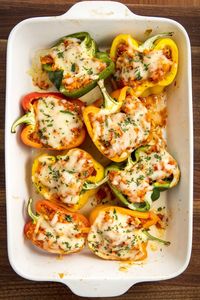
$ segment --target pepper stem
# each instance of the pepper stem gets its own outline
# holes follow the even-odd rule
[[[81,43],[81,47],[83,51],[83,52],[87,53],[90,57],[94,57],[96,52],[96,44],[94,40],[89,37],[91,36],[87,35],[86,35],[84,39]]]
[[[149,240],[157,241],[167,246],[169,246],[171,243],[168,241],[163,240],[151,235],[148,230],[143,230],[142,232],[147,236]]]
[[[95,183],[87,182],[84,183],[83,188],[85,190],[89,190],[98,188],[99,186],[107,182],[108,180],[108,176],[104,177],[101,181]]]
[[[109,95],[106,89],[104,84],[104,80],[102,79],[97,82],[103,96],[104,100],[104,108],[109,110],[110,113],[112,113],[116,112],[121,105]]]
[[[133,159],[132,161],[131,155],[129,155],[127,160],[126,169],[131,169],[134,164]]]
[[[173,32],[165,32],[167,33],[162,33],[154,36],[146,40],[143,44],[138,47],[138,50],[142,52],[145,50],[149,50],[153,48],[154,44],[154,42],[158,39],[165,37],[172,36],[173,34]]]
[[[34,223],[38,223],[37,222],[39,218],[39,216],[35,215],[32,210],[32,203],[33,199],[31,198],[29,198],[28,205],[28,215],[30,216]]]
[[[16,133],[16,127],[21,124],[35,125],[35,117],[33,109],[30,109],[32,110],[28,112],[28,113],[21,117],[16,120],[13,124],[11,128],[11,133]]]
[[[138,205],[133,203],[129,204],[131,203],[127,203],[127,205],[130,209],[138,211],[143,212],[149,211],[150,207],[150,205],[148,201],[145,201],[144,204],[145,202],[145,206],[141,206],[143,205],[143,202],[142,203],[138,203]]]

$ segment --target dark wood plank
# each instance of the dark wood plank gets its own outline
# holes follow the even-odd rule
[[[200,234],[200,187],[199,183],[200,173],[200,103],[199,99],[200,91],[200,86],[199,82],[200,74],[200,1],[157,0],[147,1],[149,0],[136,1],[124,0],[123,3],[127,4],[130,9],[137,14],[168,17],[176,20],[182,24],[188,32],[191,39],[193,62],[193,100],[194,122],[194,133],[195,143],[194,152],[195,156],[194,193],[194,228],[193,249],[191,261],[189,266],[185,272],[177,278],[166,281],[153,283],[142,283],[135,286],[128,291],[130,292],[116,299],[148,299],[152,300],[163,299],[169,300],[174,299],[199,299],[200,291],[200,242],[199,238]],[[10,1],[4,0],[0,0],[0,17],[1,21],[0,34],[0,99],[1,103],[0,108],[0,162],[1,166],[0,171],[0,262],[0,299],[22,299],[27,300],[48,299],[79,299],[79,297],[73,295],[69,289],[59,283],[35,282],[25,280],[14,273],[9,264],[7,256],[6,233],[5,187],[4,176],[4,117],[5,85],[5,75],[6,41],[9,33],[13,26],[20,21],[29,17],[55,15],[63,14],[71,5],[78,1],[52,0],[15,0]]]

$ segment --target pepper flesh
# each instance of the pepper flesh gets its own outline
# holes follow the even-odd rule
[[[137,80],[133,80],[131,85],[129,82],[129,84],[134,90],[137,96],[141,96],[145,97],[151,94],[158,94],[162,92],[164,88],[172,83],[176,75],[178,67],[178,49],[175,43],[172,39],[166,37],[174,34],[171,32],[168,33],[162,33],[152,37],[147,40],[142,44],[138,42],[129,34],[121,34],[116,37],[113,41],[110,52],[110,56],[115,63],[117,59],[119,46],[122,45],[128,46],[132,51],[136,51],[142,55],[151,51],[165,50],[169,53],[172,63],[170,70],[166,72],[163,78],[157,81],[150,80],[146,79],[141,81],[142,78],[137,78]],[[121,86],[120,87],[124,85],[121,81],[117,83]],[[147,68],[149,66],[144,66]]]
[[[63,94],[71,98],[76,98],[80,97],[84,95],[94,88],[97,84],[98,80],[107,78],[114,70],[114,64],[109,57],[107,53],[101,52],[98,49],[96,43],[87,32],[81,32],[77,33],[71,34],[60,39],[50,50],[55,48],[62,44],[66,44],[67,40],[76,39],[79,44],[81,45],[82,49],[82,53],[86,53],[90,58],[105,64],[105,69],[101,70],[99,74],[96,74],[96,77],[90,80],[84,85],[80,87],[76,87],[76,84],[73,89],[68,89],[64,83],[64,69],[60,68],[55,68],[51,58],[49,63],[49,56],[48,54],[47,59],[41,58],[42,65],[43,69],[48,73],[50,79],[59,91]],[[88,70],[88,73],[90,76],[89,71],[91,70]],[[75,70],[72,71],[75,72]],[[76,67],[72,68],[73,69]],[[71,78],[73,77],[68,77]]]
[[[75,135],[71,142],[66,145],[61,146],[54,148],[43,144],[40,137],[36,119],[37,115],[37,111],[36,106],[39,101],[43,101],[43,99],[48,99],[46,98],[51,97],[58,100],[65,101],[66,104],[69,105],[72,111],[77,111],[78,115],[82,116],[82,110],[84,106],[83,102],[75,98],[72,103],[72,101],[61,94],[52,92],[50,93],[44,93],[34,92],[26,95],[22,100],[22,106],[26,114],[15,121],[12,126],[11,130],[12,134],[16,132],[16,127],[21,124],[27,124],[22,130],[21,135],[21,139],[24,144],[31,147],[36,148],[47,148],[53,150],[64,150],[79,146],[83,142],[85,138],[85,128],[83,125],[76,137]],[[66,123],[66,127],[68,126]],[[46,125],[49,126],[51,125]]]
[[[64,254],[64,255],[81,251],[84,246],[84,244],[79,247],[78,246],[74,249],[70,249],[70,245],[66,251],[58,247],[58,249],[55,248],[55,244],[57,243],[57,236],[53,248],[48,240],[50,236],[51,239],[51,232],[45,231],[45,229],[41,227],[41,220],[45,219],[45,223],[49,221],[49,226],[52,230],[54,223],[55,217],[60,223],[65,225],[65,227],[68,223],[70,227],[71,223],[78,228],[77,233],[77,237],[81,237],[85,239],[89,230],[89,223],[87,219],[83,215],[79,213],[74,213],[69,211],[65,208],[59,206],[49,201],[43,200],[39,200],[36,204],[36,215],[32,211],[32,199],[29,199],[28,209],[28,213],[32,220],[26,223],[24,227],[24,233],[27,239],[31,241],[34,245],[48,252],[56,254]],[[46,235],[45,239],[43,240],[39,238],[39,234]],[[54,216],[57,215],[57,218]]]
[[[67,206],[69,210],[74,211],[79,209],[84,206],[90,197],[96,193],[99,185],[101,185],[104,178],[104,168],[88,153],[82,149],[74,148],[63,154],[58,156],[51,156],[47,154],[44,154],[36,158],[33,163],[32,170],[32,180],[35,186],[39,193],[43,195],[47,199],[59,203],[60,205]],[[80,192],[78,202],[74,204],[70,204],[64,203],[59,195],[55,195],[50,193],[50,188],[41,183],[41,182],[37,177],[37,173],[41,170],[42,164],[40,160],[44,158],[50,160],[49,167],[52,170],[53,167],[59,160],[63,162],[68,159],[68,157],[72,156],[77,150],[81,154],[86,156],[87,158],[91,160],[93,167],[92,173],[87,177],[85,179]],[[70,173],[75,171],[69,170]],[[57,175],[57,170],[56,173]]]
[[[151,226],[159,224],[161,220],[155,213],[151,212],[142,212],[134,211],[120,207],[114,206],[101,205],[103,206],[98,206],[90,213],[89,220],[91,225],[90,230],[88,234],[88,245],[90,250],[100,257],[104,259],[115,260],[127,260],[127,256],[123,257],[120,251],[125,250],[129,256],[128,260],[135,260],[133,261],[144,260],[147,256],[147,249],[148,240],[156,240],[168,246],[170,243],[152,236],[148,231],[151,227]],[[137,234],[137,230],[141,230],[141,234],[145,234],[145,239],[141,241],[139,234],[139,242],[132,244],[132,238],[134,241],[138,241],[135,236]],[[128,243],[124,242],[123,236],[124,234],[126,238],[127,233],[131,242],[132,247],[129,248]],[[140,251],[134,257],[131,257],[131,253],[135,248]],[[128,217],[127,221],[124,225],[120,215]],[[108,230],[115,230],[115,235],[113,236],[108,234]],[[132,232],[132,227],[129,228],[129,222],[131,227],[132,221],[135,226],[134,230]],[[108,242],[111,246],[113,241],[113,249],[112,246],[108,249],[106,243]],[[102,240],[100,242],[97,236],[99,234]],[[105,226],[107,221],[109,225],[107,229]],[[98,218],[103,214],[103,220]],[[118,251],[116,247],[118,245],[119,249]],[[103,222],[102,226],[101,228],[101,222]],[[105,252],[107,248],[108,253]],[[118,235],[116,234],[119,229]],[[116,237],[117,241],[114,241]]]
[[[141,202],[133,202],[129,200],[127,195],[125,194],[115,186],[113,184],[109,177],[113,172],[113,174],[123,171],[130,172],[134,175],[138,166],[139,170],[143,170],[142,166],[141,153],[155,153],[154,155],[160,159],[159,153],[162,153],[155,150],[157,146],[144,146],[139,148],[134,152],[135,160],[132,160],[131,156],[128,157],[128,161],[123,165],[115,164],[111,165],[106,168],[105,173],[108,179],[108,183],[114,193],[118,199],[122,201],[122,203],[129,207],[131,209],[141,211],[145,211],[149,210],[151,205],[151,201],[157,200],[160,196],[160,192],[169,189],[173,187],[178,183],[180,175],[180,170],[179,170],[177,162],[170,156],[173,161],[175,165],[175,169],[172,168],[171,174],[169,178],[165,178],[159,181],[151,179],[151,176],[153,173],[147,175],[139,176],[137,179],[141,181],[136,180],[137,186],[143,180],[147,178],[149,183],[148,182],[149,187],[153,186],[151,195],[151,199],[145,199]],[[147,193],[143,187],[143,189],[145,192],[143,196],[146,197]],[[146,165],[150,159],[147,155],[147,157]],[[139,191],[139,186],[135,191]],[[157,172],[152,170],[151,172]],[[163,151],[167,153],[164,149]],[[129,189],[130,191],[130,186]]]
[[[130,149],[127,148],[132,148],[131,144],[122,151],[122,153],[116,153],[112,156],[108,153],[106,153],[106,148],[101,140],[95,137],[95,133],[93,127],[91,118],[96,116],[101,113],[107,117],[111,116],[118,113],[122,111],[126,98],[130,96],[133,103],[139,100],[135,96],[132,88],[127,86],[119,90],[112,92],[111,96],[109,96],[104,86],[103,81],[99,81],[98,83],[103,95],[104,100],[103,101],[103,106],[100,108],[93,105],[88,106],[84,109],[83,114],[84,121],[87,128],[89,134],[93,142],[100,152],[105,156],[111,160],[115,162],[121,162],[127,159],[130,153]],[[137,140],[135,148],[142,145],[147,139],[148,135],[143,138],[143,140],[140,144]],[[147,110],[142,103],[141,104],[143,109]],[[134,122],[134,130],[135,128],[135,120]],[[149,113],[146,111],[146,116]],[[125,132],[122,130],[122,135]],[[127,132],[127,125],[125,129]],[[113,127],[110,129],[114,131]],[[111,147],[109,144],[108,148]],[[128,115],[125,113],[126,117]],[[140,115],[139,119],[142,116]],[[149,127],[150,129],[150,122]]]

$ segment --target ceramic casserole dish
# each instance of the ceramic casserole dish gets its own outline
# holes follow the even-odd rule
[[[12,31],[9,37],[7,55],[6,117],[5,141],[6,147],[6,190],[7,212],[8,253],[11,266],[21,276],[27,279],[39,281],[53,281],[60,282],[66,285],[77,295],[87,297],[102,297],[117,296],[126,292],[130,287],[139,282],[166,280],[177,276],[185,270],[190,260],[192,241],[192,212],[193,190],[193,131],[192,108],[191,63],[191,55],[189,38],[184,28],[178,23],[170,19],[139,16],[131,12],[127,7],[120,3],[111,1],[87,1],[77,3],[63,15],[56,17],[43,17],[27,19],[18,24]],[[177,158],[181,171],[181,179],[179,185],[171,191],[164,193],[163,198],[167,205],[170,215],[169,225],[166,232],[166,239],[171,241],[171,245],[155,251],[150,251],[148,260],[141,264],[132,264],[124,273],[118,261],[104,261],[89,253],[87,249],[78,254],[63,257],[62,259],[37,251],[25,241],[23,234],[23,228],[27,218],[25,208],[26,201],[33,192],[31,186],[31,161],[36,154],[34,150],[29,149],[21,144],[20,139],[10,133],[10,129],[14,120],[20,115],[20,100],[22,96],[34,90],[31,79],[27,72],[30,67],[32,56],[37,49],[46,48],[59,38],[68,34],[81,31],[89,32],[102,48],[109,47],[114,37],[121,33],[129,33],[139,40],[145,40],[145,31],[151,29],[153,35],[163,32],[174,32],[173,38],[179,47],[179,68],[176,80],[176,85],[172,84],[168,89],[168,100],[167,105],[168,113],[167,140],[169,152]],[[91,97],[93,97],[96,90],[94,90]]]

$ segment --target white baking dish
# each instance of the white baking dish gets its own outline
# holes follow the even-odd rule
[[[6,115],[6,130],[5,134],[6,152],[6,184],[7,206],[8,245],[9,260],[14,270],[21,276],[28,279],[40,281],[56,281],[64,283],[76,294],[82,296],[94,297],[116,296],[124,293],[133,285],[138,282],[162,280],[172,278],[182,273],[188,265],[191,253],[192,241],[192,208],[193,186],[193,137],[191,67],[191,55],[189,38],[183,27],[173,20],[161,18],[136,16],[127,7],[120,3],[108,1],[89,1],[75,4],[68,12],[61,16],[33,18],[21,22],[11,32],[8,43],[7,62]],[[23,237],[23,229],[26,218],[24,210],[25,202],[32,193],[30,177],[31,160],[35,152],[22,144],[18,138],[10,133],[10,129],[13,122],[20,114],[20,98],[25,94],[35,90],[27,71],[30,67],[31,58],[35,50],[45,48],[64,35],[80,31],[88,31],[102,47],[110,45],[113,38],[120,33],[130,33],[140,40],[145,38],[146,29],[152,29],[152,35],[162,32],[174,31],[174,39],[180,50],[179,70],[176,81],[176,86],[172,85],[168,90],[168,116],[167,138],[169,151],[178,160],[182,174],[180,184],[167,194],[167,204],[170,214],[169,226],[166,235],[167,239],[171,241],[171,247],[165,247],[160,251],[151,251],[148,260],[142,264],[130,266],[125,273],[120,270],[120,263],[111,261],[104,261],[85,250],[79,254],[68,256],[60,260],[54,256],[46,254],[32,247]],[[64,273],[63,279],[59,277],[59,273]]]

